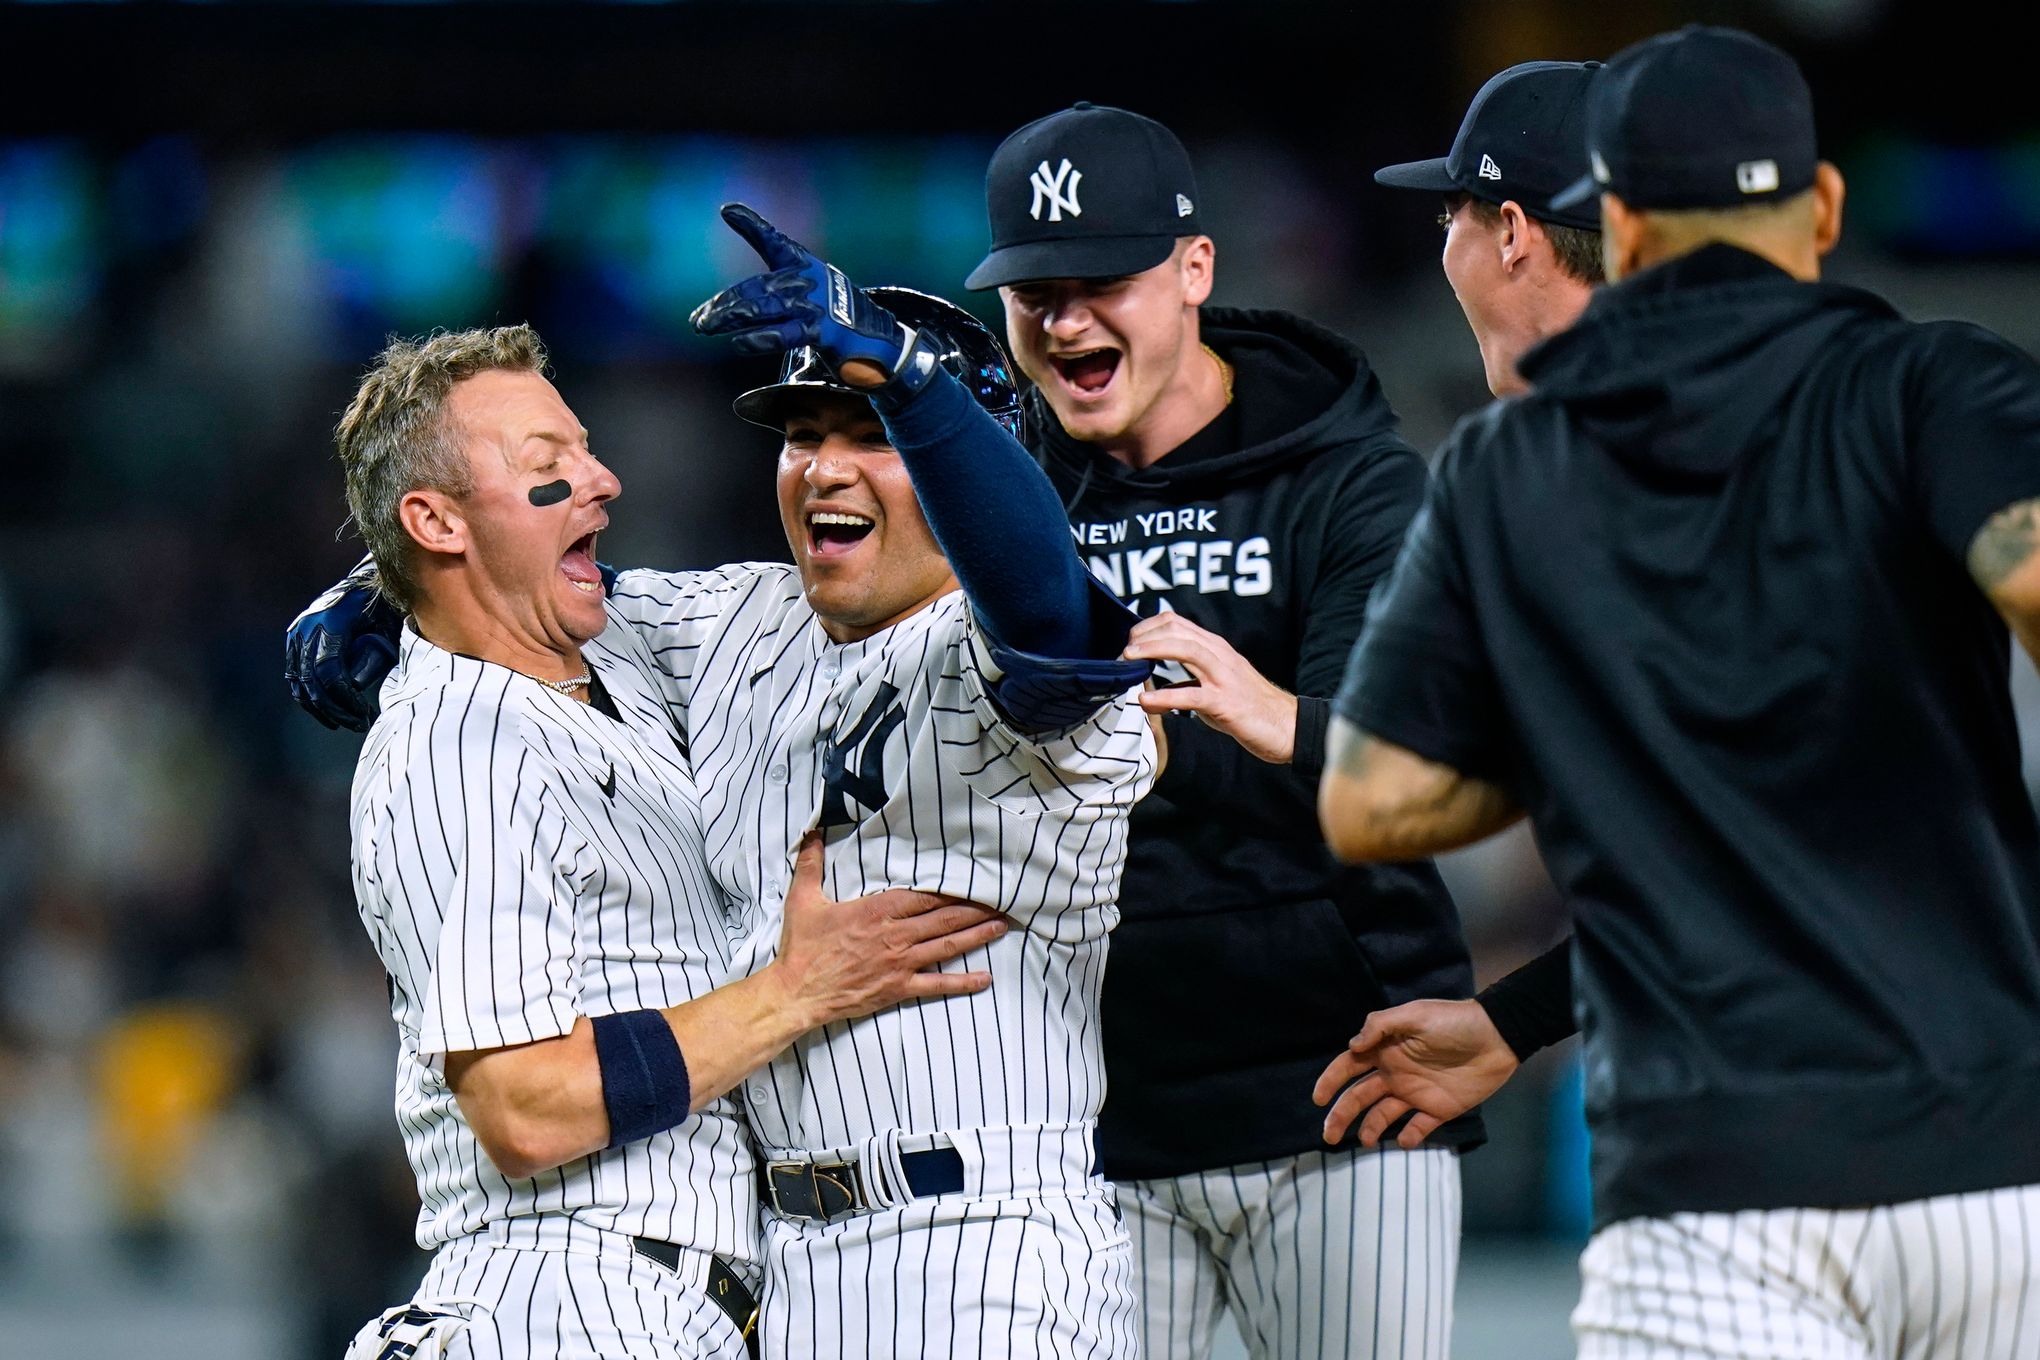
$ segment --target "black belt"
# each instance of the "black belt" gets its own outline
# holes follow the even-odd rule
[[[712,1253],[705,1288],[707,1295],[736,1325],[744,1339],[749,1353],[755,1360],[759,1353],[757,1335],[758,1306],[756,1298],[733,1268],[731,1260],[718,1253]],[[633,1237],[632,1242],[637,1253],[677,1273],[682,1248],[670,1242],[644,1237]]]
[[[827,1222],[846,1215],[879,1207],[871,1202],[859,1164],[854,1161],[813,1161],[796,1159],[769,1161],[761,1169],[761,1195],[774,1211],[784,1217]],[[901,1154],[898,1160],[904,1174],[908,1193],[916,1198],[961,1192],[964,1188],[963,1158],[952,1146]]]

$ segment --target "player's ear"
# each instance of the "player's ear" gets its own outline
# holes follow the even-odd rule
[[[423,551],[452,555],[464,552],[468,546],[465,519],[453,498],[438,489],[418,488],[407,493],[399,500],[398,517],[406,532]]]
[[[1813,195],[1815,243],[1817,254],[1824,257],[1835,247],[1841,237],[1846,186],[1840,170],[1830,162],[1822,161],[1817,166]]]
[[[1531,241],[1532,221],[1517,201],[1509,200],[1500,205],[1498,211],[1499,225],[1495,240],[1500,262],[1505,273],[1513,271],[1527,256]]]
[[[1186,306],[1201,306],[1208,298],[1213,288],[1215,272],[1215,244],[1209,236],[1200,235],[1181,239],[1179,246],[1178,268],[1184,291],[1183,301]]]
[[[1614,283],[1634,272],[1639,267],[1647,226],[1642,217],[1613,192],[1604,192],[1601,196],[1603,256],[1608,283]]]

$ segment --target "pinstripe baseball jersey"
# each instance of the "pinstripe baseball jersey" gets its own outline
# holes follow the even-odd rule
[[[642,638],[615,623],[584,651],[624,722],[505,667],[445,651],[406,627],[398,667],[384,685],[382,713],[360,754],[352,794],[353,871],[360,913],[387,972],[400,1049],[395,1105],[422,1202],[416,1237],[427,1248],[505,1221],[501,1245],[528,1245],[516,1231],[542,1214],[756,1260],[755,1168],[735,1105],[725,1097],[672,1130],[524,1179],[506,1179],[485,1156],[443,1076],[443,1055],[563,1036],[579,1016],[672,1006],[705,994],[727,976],[734,923],[704,866],[699,803]]]
[[[806,602],[795,567],[752,563],[694,574],[624,573],[611,604],[646,630],[686,735],[705,815],[709,864],[723,888],[746,905],[752,925],[735,965],[756,970],[773,957],[794,849],[811,826],[824,830],[827,892],[838,900],[895,886],[947,893],[1009,912],[1018,928],[948,968],[990,970],[994,985],[980,995],[919,1002],[809,1033],[744,1086],[760,1145],[776,1150],[844,1148],[884,1132],[929,1133],[997,1125],[1061,1129],[1094,1121],[1105,1091],[1096,1011],[1133,805],[1152,783],[1156,763],[1152,734],[1130,691],[1071,728],[1034,738],[1013,729],[994,702],[996,672],[961,591],[859,642],[833,643]]]

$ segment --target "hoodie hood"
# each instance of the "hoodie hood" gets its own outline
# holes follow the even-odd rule
[[[1777,409],[1803,379],[1808,364],[1840,331],[1865,320],[1894,318],[1896,312],[1874,295],[1837,285],[1801,282],[1762,258],[1730,245],[1712,245],[1644,271],[1598,292],[1577,324],[1528,352],[1520,369],[1540,397],[1558,401],[1581,429],[1618,459],[1656,470],[1705,480],[1724,476],[1756,446]]]
[[[1084,481],[1116,484],[1133,490],[1210,493],[1228,485],[1259,478],[1273,468],[1320,454],[1335,446],[1399,440],[1398,421],[1361,349],[1337,334],[1300,317],[1280,311],[1204,307],[1200,319],[1201,339],[1234,367],[1234,402],[1213,424],[1146,469],[1131,469],[1098,447],[1069,437],[1037,389],[1026,395],[1028,426],[1041,432],[1037,442],[1044,460],[1076,472]],[[1229,419],[1238,421],[1234,439],[1212,440],[1204,436]]]

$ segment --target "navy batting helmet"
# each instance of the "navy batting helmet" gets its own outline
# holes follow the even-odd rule
[[[967,311],[937,296],[905,287],[881,286],[866,289],[869,296],[901,322],[938,340],[941,365],[965,387],[976,401],[1018,439],[1022,436],[1021,402],[1006,353],[993,333]],[[783,429],[787,402],[805,392],[828,392],[861,397],[869,394],[842,381],[813,348],[804,346],[787,352],[778,382],[745,392],[732,403],[735,414],[750,422],[777,430]]]

